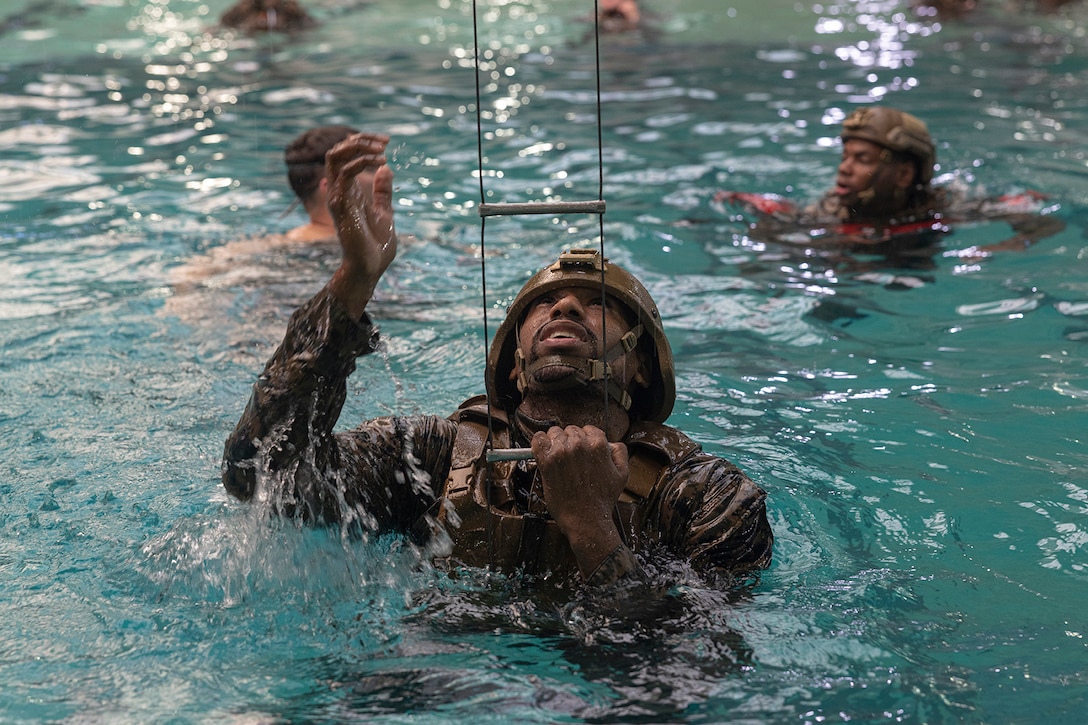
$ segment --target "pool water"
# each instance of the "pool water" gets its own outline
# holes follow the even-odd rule
[[[1088,436],[1088,238],[1088,14],[1081,4],[1051,16],[988,10],[960,23],[918,18],[898,2],[816,3],[692,0],[643,3],[655,14],[650,32],[601,40],[606,253],[644,278],[662,309],[675,352],[680,400],[670,421],[766,487],[776,540],[774,564],[749,591],[682,586],[653,618],[605,622],[492,576],[452,582],[418,565],[415,551],[394,537],[372,540],[298,527],[227,499],[218,480],[222,446],[294,307],[318,289],[336,264],[336,246],[284,247],[245,242],[301,223],[282,174],[282,147],[314,123],[345,123],[391,133],[399,229],[407,237],[372,306],[388,350],[361,361],[340,425],[383,413],[445,413],[482,388],[485,309],[491,331],[522,281],[566,246],[597,243],[596,219],[531,217],[487,222],[487,300],[482,296],[471,2],[464,0],[304,3],[324,24],[301,37],[241,38],[213,27],[227,0],[13,0],[0,16],[0,360],[0,720],[7,722],[980,722],[1080,722],[1088,706]],[[1024,250],[975,259],[956,252],[1012,235],[1000,221],[957,226],[926,259],[906,267],[875,256],[832,258],[761,241],[737,211],[712,201],[720,188],[814,199],[834,180],[840,114],[878,100],[923,116],[938,142],[939,181],[986,195],[1039,190],[1065,230]],[[594,44],[584,21],[592,4],[480,1],[480,44],[489,50],[483,86],[485,185],[488,201],[597,198]]]

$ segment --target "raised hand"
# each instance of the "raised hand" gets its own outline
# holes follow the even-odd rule
[[[345,139],[326,154],[326,171],[330,212],[336,226],[342,250],[342,260],[330,283],[330,289],[356,320],[361,316],[380,278],[396,255],[397,240],[392,207],[392,190],[393,172],[388,166],[384,152],[390,138],[383,134],[360,133]]]

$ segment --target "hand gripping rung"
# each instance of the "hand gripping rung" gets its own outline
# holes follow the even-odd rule
[[[605,213],[605,200],[594,200],[590,201],[552,202],[496,203],[480,203],[479,208],[480,217],[499,216],[528,215],[558,214],[565,213],[580,213],[601,214]]]

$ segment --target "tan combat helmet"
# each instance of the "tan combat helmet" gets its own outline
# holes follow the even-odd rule
[[[651,365],[649,389],[638,391],[632,400],[614,383],[609,386],[610,395],[629,409],[633,419],[657,423],[664,422],[671,413],[675,400],[675,378],[671,349],[665,334],[658,309],[647,290],[633,275],[602,257],[598,251],[590,249],[573,249],[561,254],[557,261],[536,274],[524,285],[509,308],[507,315],[492,341],[487,363],[486,384],[489,397],[505,408],[512,409],[520,400],[521,381],[515,382],[511,377],[517,353],[517,330],[530,303],[546,292],[565,287],[580,287],[599,290],[603,287],[606,294],[626,306],[637,318],[634,329],[612,350],[606,351],[603,360],[580,361],[585,367],[579,378],[584,381],[605,379],[609,361],[634,347],[642,334],[650,334],[656,355]]]
[[[851,139],[865,140],[915,159],[918,176],[917,182],[927,187],[932,180],[936,158],[936,150],[925,123],[911,114],[890,107],[873,106],[855,109],[843,122],[841,137],[844,142]]]

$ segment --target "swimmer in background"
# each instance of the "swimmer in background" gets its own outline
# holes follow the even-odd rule
[[[325,266],[334,262],[334,253],[338,249],[336,229],[328,208],[325,155],[335,145],[354,134],[356,130],[344,125],[326,125],[307,130],[295,137],[285,148],[286,177],[296,198],[280,217],[286,216],[300,203],[308,216],[306,222],[285,232],[233,240],[221,246],[214,247],[170,271],[170,281],[174,295],[167,300],[166,312],[187,319],[199,319],[206,308],[217,306],[197,298],[193,293],[203,289],[258,289],[266,291],[286,285],[308,285],[312,279],[319,279],[327,273]]]
[[[341,141],[356,133],[355,129],[342,125],[331,125],[314,128],[297,136],[285,149],[285,159],[288,182],[297,198],[284,214],[288,213],[296,204],[301,203],[308,216],[308,222],[287,232],[285,236],[292,241],[312,241],[336,238],[336,228],[328,208],[328,184],[325,171],[325,157],[328,151]]]
[[[325,175],[325,155],[332,147],[357,132],[350,127],[342,125],[330,125],[313,128],[295,137],[287,146],[284,154],[288,183],[296,197],[280,217],[287,216],[300,202],[307,215],[307,222],[295,227],[284,233],[237,240],[211,250],[208,256],[192,261],[174,272],[172,281],[179,287],[216,276],[236,276],[252,269],[252,258],[282,248],[294,248],[321,242],[334,242],[337,238],[336,230],[328,209],[327,182]]]
[[[993,198],[968,199],[950,189],[932,186],[937,151],[925,124],[915,116],[891,107],[871,106],[857,109],[844,120],[841,135],[842,155],[833,189],[817,202],[801,208],[776,195],[723,191],[716,193],[714,201],[737,205],[757,218],[752,225],[753,237],[792,243],[802,240],[805,245],[858,252],[888,253],[931,245],[955,223],[1003,220],[1011,225],[1016,235],[998,243],[959,250],[953,256],[983,258],[997,251],[1023,249],[1064,229],[1064,222],[1044,207],[1045,196],[1033,191]]]
[[[598,20],[603,32],[623,32],[637,29],[641,21],[641,12],[636,0],[600,0],[598,7]]]
[[[292,33],[314,27],[317,23],[296,0],[240,0],[222,14],[220,18],[221,25],[250,33],[275,32],[283,32]]]
[[[591,43],[596,34],[629,38],[636,42],[640,40],[655,41],[661,35],[660,14],[641,8],[639,0],[598,0],[595,16],[591,14],[579,18],[579,22],[586,23],[595,26],[588,29],[581,39],[581,43]]]

